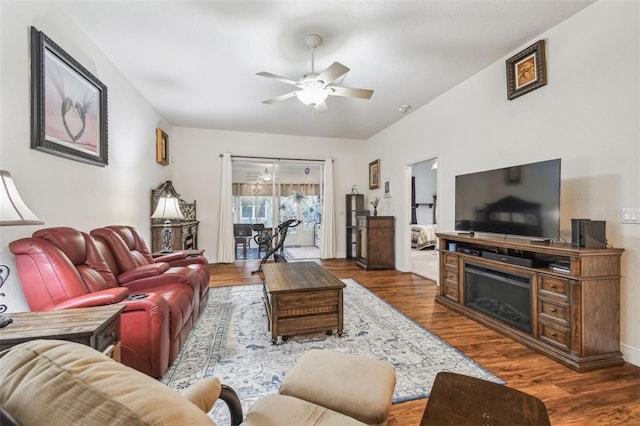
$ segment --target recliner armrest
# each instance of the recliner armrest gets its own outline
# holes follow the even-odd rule
[[[83,295],[60,303],[52,307],[53,310],[66,309],[85,307],[101,306],[120,302],[125,299],[129,294],[129,289],[122,287],[116,287]]]
[[[136,268],[118,275],[117,279],[120,284],[123,285],[130,282],[141,279],[160,275],[169,269],[170,265],[164,261],[160,263],[155,263],[142,266]]]
[[[154,258],[154,263],[165,262],[171,262],[184,259],[188,257],[187,256],[186,252],[182,251],[176,251],[171,253],[170,253]]]

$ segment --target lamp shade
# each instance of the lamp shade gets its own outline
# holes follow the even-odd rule
[[[0,226],[19,225],[36,225],[44,223],[28,208],[20,196],[9,172],[0,169]]]
[[[150,218],[157,219],[183,219],[185,218],[180,209],[179,200],[174,197],[169,196],[165,197],[159,197],[158,202],[156,209]]]

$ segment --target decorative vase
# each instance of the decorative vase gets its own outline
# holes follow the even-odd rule
[[[376,216],[377,216],[377,207],[374,207],[374,210],[373,215]]]

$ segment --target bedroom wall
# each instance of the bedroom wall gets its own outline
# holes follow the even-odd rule
[[[398,218],[409,217],[410,165],[421,159],[438,157],[439,230],[454,231],[454,177],[459,174],[554,158],[562,158],[561,235],[570,242],[570,218],[581,217],[607,221],[607,237],[610,244],[627,249],[622,257],[621,301],[621,349],[627,361],[640,365],[640,328],[633,326],[640,322],[640,312],[636,307],[640,302],[640,225],[620,224],[621,208],[640,208],[640,105],[640,23],[640,3],[599,1],[543,34],[532,38],[523,48],[542,37],[546,42],[548,85],[511,101],[506,100],[505,61],[512,53],[377,135],[370,140],[369,160],[380,158],[384,174],[402,186],[406,202],[384,204],[382,214],[392,214]],[[396,238],[397,267],[403,271],[408,269],[409,231],[405,220],[398,220]]]
[[[0,168],[11,173],[25,202],[45,224],[40,226],[22,226],[0,227],[0,263],[11,267],[10,279],[1,287],[5,297],[0,296],[0,304],[7,304],[9,313],[29,310],[23,295],[13,257],[7,246],[11,241],[29,236],[36,230],[44,227],[69,226],[88,231],[97,227],[118,223],[134,225],[140,229],[146,238],[150,238],[149,192],[152,186],[169,178],[172,168],[158,165],[155,161],[155,128],[161,126],[170,131],[159,115],[113,65],[83,34],[81,30],[56,2],[24,2],[2,1],[0,5],[0,89],[2,94],[0,105]],[[30,29],[32,25],[45,33],[108,87],[109,120],[109,166],[99,167],[30,149]]]
[[[368,186],[368,163],[362,160],[362,153],[366,151],[367,142],[361,140],[302,137],[267,134],[186,128],[175,127],[173,131],[172,147],[173,181],[176,190],[180,192],[182,198],[188,201],[196,200],[199,224],[199,247],[206,250],[204,254],[210,262],[217,262],[221,179],[221,161],[220,154],[228,152],[232,155],[244,156],[312,159],[323,160],[329,158],[333,158],[334,193],[337,258],[344,258],[346,254],[345,219],[345,194],[350,192],[352,185],[356,185],[361,193],[365,193]]]

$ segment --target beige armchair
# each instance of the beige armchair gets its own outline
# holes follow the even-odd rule
[[[253,404],[243,420],[241,404],[236,393],[216,378],[203,379],[180,394],[152,378],[113,360],[87,346],[65,341],[49,340],[34,340],[16,346],[0,353],[0,421],[2,425],[65,425],[81,423],[85,425],[216,425],[207,414],[217,399],[223,399],[229,408],[232,425],[345,425],[386,424],[395,380],[395,372],[389,364],[360,357],[323,351],[311,351],[292,370],[289,385],[278,394],[265,397]],[[330,389],[323,393],[312,383],[319,374],[312,371],[317,359],[325,359],[323,366],[354,363],[360,365],[355,370],[379,375],[381,382],[373,396],[369,389],[352,395],[341,394],[342,389]],[[324,386],[333,386],[340,380],[344,380],[347,394],[353,393],[348,380],[324,371],[322,376],[334,376]],[[343,365],[346,374],[353,374],[354,369]]]

